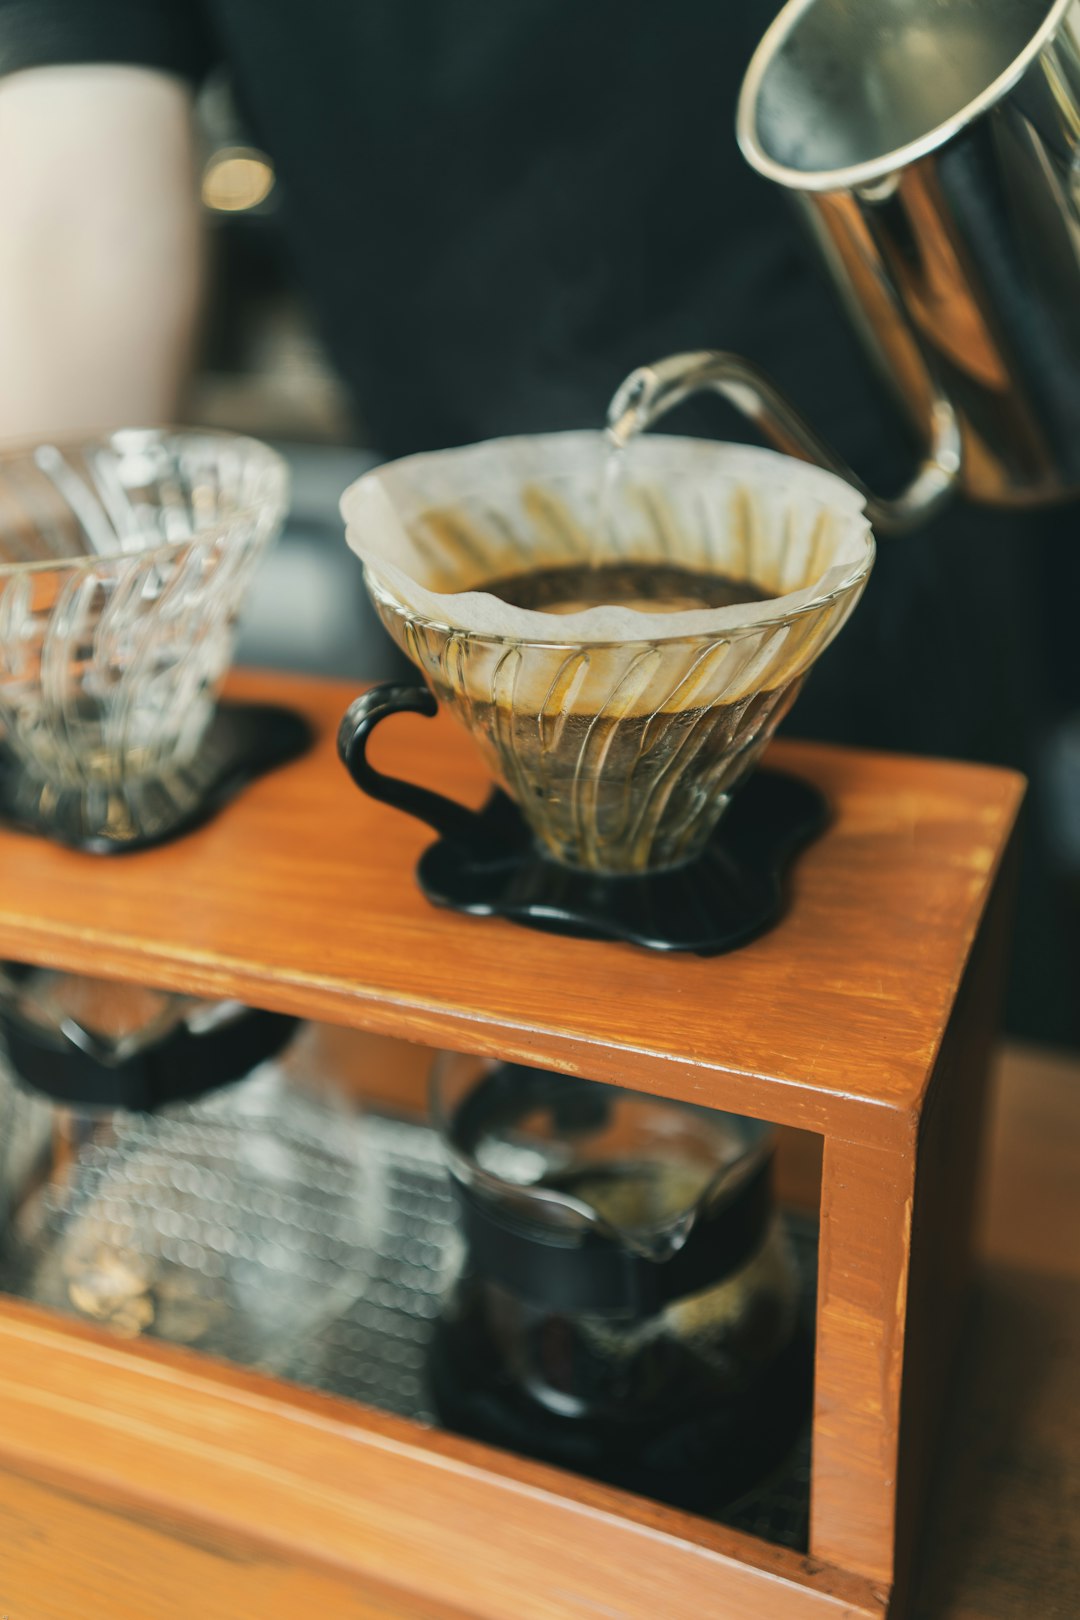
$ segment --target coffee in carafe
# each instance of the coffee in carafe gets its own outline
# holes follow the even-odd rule
[[[751,1488],[791,1450],[809,1411],[810,1348],[799,1314],[796,1266],[771,1201],[771,1131],[757,1122],[542,1071],[445,1055],[435,1067],[432,1105],[446,1148],[466,1246],[465,1268],[445,1311],[430,1361],[432,1384],[441,1419],[453,1429],[696,1511],[712,1511]]]

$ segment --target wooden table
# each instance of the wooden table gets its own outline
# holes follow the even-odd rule
[[[983,1262],[968,1354],[931,1515],[933,1526],[916,1610],[917,1620],[1072,1620],[1080,1608],[1080,1286],[1080,1063],[1011,1047],[1001,1061],[982,1238]],[[130,1512],[46,1478],[0,1470],[0,1616],[18,1620],[287,1620],[309,1615],[325,1620],[460,1620],[453,1606],[417,1606],[294,1555],[161,1514]]]
[[[986,1170],[986,1198],[981,1231],[982,1261],[957,1399],[929,1514],[932,1527],[914,1620],[1071,1620],[1080,1613],[1080,1061],[1015,1047],[1006,1050],[999,1065],[997,1102]]]

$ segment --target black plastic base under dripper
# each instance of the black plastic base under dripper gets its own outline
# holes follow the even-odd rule
[[[444,837],[424,853],[416,870],[421,890],[432,903],[478,916],[498,916],[535,929],[584,938],[623,941],[659,951],[718,954],[735,949],[773,925],[784,912],[786,870],[799,850],[823,831],[828,821],[828,803],[818,789],[797,777],[761,769],[738,792],[701,857],[672,872],[615,878],[562,866],[540,853],[515,805],[504,793],[496,792],[478,817],[490,828],[492,856],[477,854],[483,838],[474,836],[471,849]]]
[[[130,853],[170,842],[206,822],[253,780],[306,754],[315,739],[312,727],[302,715],[282,706],[228,702],[220,704],[195,757],[160,780],[116,794],[120,812],[105,819],[90,809],[89,795],[78,789],[50,791],[34,778],[6,747],[0,746],[0,825],[34,834],[71,848],[97,854]]]

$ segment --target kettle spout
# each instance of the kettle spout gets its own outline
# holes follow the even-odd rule
[[[955,493],[962,467],[962,441],[956,414],[945,396],[939,392],[932,405],[930,446],[913,479],[899,495],[891,498],[876,496],[800,415],[762,370],[743,358],[720,350],[671,356],[633,371],[616,391],[607,414],[607,435],[614,448],[625,449],[634,437],[647,430],[692,395],[708,391],[722,395],[781,452],[830,470],[864,495],[868,518],[876,531],[887,534],[907,533],[925,523]]]

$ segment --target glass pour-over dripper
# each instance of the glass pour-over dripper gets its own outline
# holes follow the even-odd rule
[[[187,821],[205,795],[217,766],[200,755],[232,655],[234,623],[255,564],[281,524],[287,500],[288,470],[278,453],[254,440],[229,433],[131,429],[76,444],[48,444],[0,453],[0,804],[4,817],[79,846],[129,846],[154,840]]]
[[[565,433],[514,439],[410,458],[365,475],[342,498],[350,543],[364,561],[366,583],[383,622],[442,702],[463,723],[549,861],[589,874],[634,875],[677,870],[702,853],[738,785],[747,777],[815,662],[849,618],[869,575],[875,553],[861,494],[830,474],[768,451],[665,436],[640,436],[612,461],[611,443],[603,433]],[[394,688],[360,699],[341,730],[345,761],[364,790],[420,816],[463,845],[492,843],[471,813],[434,793],[382,778],[363,765],[363,738],[393,706],[422,708],[428,695]],[[540,572],[575,570],[600,580],[644,574],[655,583],[658,568],[692,586],[665,606],[648,587],[593,604],[523,607]],[[727,605],[701,605],[720,578],[744,587]]]

